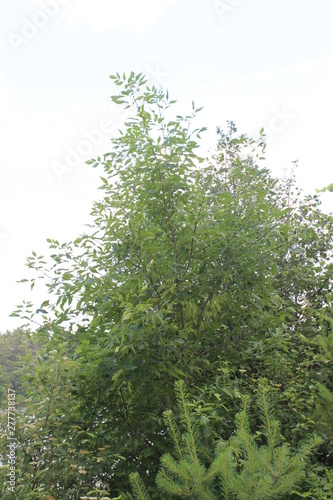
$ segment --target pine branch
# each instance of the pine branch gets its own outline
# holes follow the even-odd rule
[[[136,500],[150,500],[150,497],[144,484],[138,473],[131,473],[129,477],[130,482],[134,496]]]
[[[173,442],[175,446],[176,453],[179,459],[182,460],[183,458],[183,454],[180,443],[180,433],[176,423],[174,419],[173,414],[171,410],[168,410],[163,413],[164,419],[171,435]]]

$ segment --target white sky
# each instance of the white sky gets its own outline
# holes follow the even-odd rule
[[[1,279],[0,332],[19,326],[21,322],[8,316],[21,299],[30,299],[29,288],[15,282],[29,275],[24,263],[33,250],[42,255],[47,251],[46,238],[55,238],[61,241],[73,239],[83,231],[93,202],[99,195],[97,188],[100,184],[98,172],[84,164],[85,160],[108,151],[110,137],[123,118],[109,98],[114,91],[109,75],[118,72],[141,71],[168,88],[172,97],[178,99],[177,111],[187,115],[192,100],[204,109],[200,115],[200,124],[210,127],[205,140],[207,147],[216,144],[215,128],[230,119],[236,121],[240,132],[255,136],[263,125],[269,134],[268,167],[278,174],[296,159],[300,162],[296,174],[298,184],[309,192],[333,182],[332,161],[330,154],[333,108],[332,90],[333,86],[333,2],[329,0],[20,0],[9,0],[0,4],[0,130],[1,134],[0,205],[0,273]],[[324,195],[325,211],[333,211],[333,195]],[[41,297],[35,295],[36,305]]]

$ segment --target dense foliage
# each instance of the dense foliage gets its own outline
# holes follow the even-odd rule
[[[316,438],[310,442],[301,450],[292,456],[287,445],[282,442],[279,422],[275,419],[269,402],[268,391],[264,381],[260,381],[258,389],[259,416],[262,424],[262,434],[266,443],[259,447],[255,438],[251,433],[249,422],[249,398],[244,396],[241,410],[236,416],[236,432],[227,442],[223,441],[218,442],[213,457],[208,452],[202,441],[199,423],[188,400],[184,383],[180,381],[176,383],[176,389],[180,418],[184,432],[182,433],[170,410],[164,413],[165,421],[173,442],[176,461],[170,453],[165,453],[161,460],[162,466],[156,477],[156,483],[162,497],[171,497],[215,500],[219,498],[229,499],[234,498],[249,500],[276,498],[283,498],[304,479],[305,459],[320,441]],[[138,473],[131,473],[130,480],[137,498],[148,500],[150,497]],[[209,467],[204,466],[208,461]]]
[[[23,384],[23,377],[27,372],[26,367],[30,360],[38,356],[40,349],[40,345],[23,331],[19,330],[12,332],[7,332],[0,335],[0,397],[2,401],[7,396],[7,386],[16,391],[18,403],[22,403],[27,396],[27,391]]]
[[[132,498],[129,475],[138,472],[151,498],[163,498],[156,488],[155,477],[160,477],[160,461],[173,447],[163,415],[167,409],[179,415],[173,384],[182,379],[188,391],[188,400],[208,454],[212,457],[219,441],[228,442],[239,428],[244,396],[251,407],[246,420],[246,435],[254,434],[251,443],[264,446],[260,405],[255,395],[263,377],[271,389],[272,422],[278,419],[283,448],[291,458],[317,432],[323,441],[307,459],[304,480],[284,492],[284,498],[333,498],[331,466],[333,462],[332,397],[333,386],[332,349],[332,273],[333,217],[322,213],[318,196],[302,196],[291,179],[282,182],[271,175],[264,162],[265,138],[263,130],[256,141],[238,133],[232,122],[226,133],[218,128],[218,148],[213,158],[200,158],[196,152],[204,128],[192,129],[198,111],[193,104],[191,115],[170,117],[173,103],[165,90],[147,86],[143,76],[132,74],[128,77],[117,75],[112,78],[120,93],[111,99],[131,112],[119,137],[112,140],[112,151],[87,163],[103,169],[101,199],[94,204],[89,231],[68,244],[49,239],[51,254],[47,259],[34,253],[28,260],[28,266],[43,274],[51,298],[36,309],[28,302],[19,307],[15,314],[41,323],[32,336],[44,346],[39,360],[32,358],[24,380],[29,388],[25,414],[19,418],[18,435],[20,446],[17,488],[18,498],[78,499],[99,489],[110,497]],[[245,461],[239,459],[237,474],[248,473]],[[234,492],[229,498],[247,498]],[[1,498],[7,498],[4,485]]]

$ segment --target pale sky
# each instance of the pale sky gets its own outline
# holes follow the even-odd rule
[[[136,71],[146,73],[150,80],[168,88],[172,98],[177,99],[177,113],[188,114],[193,99],[197,106],[204,106],[198,121],[209,128],[204,143],[207,148],[216,145],[216,125],[225,126],[226,120],[234,120],[240,132],[255,136],[263,126],[268,134],[267,166],[279,175],[298,159],[297,183],[309,193],[333,182],[331,147],[333,104],[333,1],[327,0],[8,0],[0,5],[0,123],[1,138],[0,201],[0,266],[1,286],[0,331],[17,327],[22,322],[8,316],[23,299],[41,300],[39,293],[30,295],[28,287],[15,282],[29,275],[25,262],[33,249],[39,254],[47,254],[46,237],[64,241],[74,239],[84,231],[92,204],[99,196],[99,172],[84,164],[86,160],[108,151],[110,139],[125,117],[109,100],[115,90],[109,77],[112,73]],[[323,194],[325,212],[333,211],[333,194]]]

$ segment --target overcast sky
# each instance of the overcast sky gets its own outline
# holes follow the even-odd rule
[[[143,72],[154,82],[167,87],[172,97],[178,100],[177,110],[186,115],[194,99],[196,106],[204,106],[199,123],[209,127],[204,143],[207,148],[215,144],[217,124],[225,127],[226,120],[235,120],[239,131],[255,136],[263,126],[268,136],[267,166],[280,175],[298,159],[297,183],[309,193],[333,182],[331,148],[333,105],[332,93],[333,85],[333,2],[328,0],[2,0],[0,7],[0,128],[1,132],[0,207],[0,263],[1,283],[0,332],[20,326],[21,321],[8,317],[17,303],[31,298],[27,286],[15,282],[28,274],[25,263],[32,250],[40,254],[47,252],[46,237],[62,241],[73,239],[83,232],[93,201],[98,198],[99,172],[84,164],[86,160],[108,151],[110,138],[125,117],[111,104],[110,97],[114,91],[109,75],[118,72]],[[325,212],[333,211],[333,193],[323,196]]]

